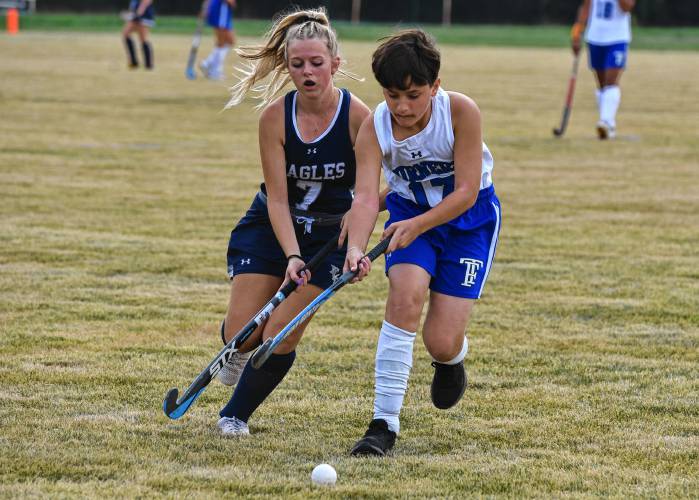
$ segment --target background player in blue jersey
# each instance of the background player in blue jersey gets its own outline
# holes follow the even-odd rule
[[[276,292],[289,279],[302,283],[298,290],[278,306],[266,323],[240,349],[247,351],[278,332],[341,274],[346,248],[335,250],[312,274],[299,272],[306,261],[329,240],[337,237],[342,217],[351,206],[356,167],[353,147],[361,122],[370,114],[367,106],[346,90],[334,86],[333,75],[340,70],[337,40],[323,9],[297,11],[280,18],[272,28],[264,45],[241,49],[241,55],[254,62],[253,68],[233,89],[233,95],[228,107],[238,104],[253,87],[257,89],[261,80],[270,77],[262,96],[263,109],[259,122],[259,143],[264,181],[249,210],[232,231],[228,251],[228,270],[232,281],[229,306],[223,328],[224,341],[228,341]],[[236,384],[240,369],[244,367],[231,400],[221,411],[218,426],[224,435],[249,434],[247,419],[281,381],[293,364],[296,348],[307,322],[287,338],[257,371],[246,362],[250,354],[235,353],[218,375],[223,383]],[[274,98],[275,94],[290,80],[296,89],[285,96]]]
[[[578,11],[578,17],[571,31],[572,49],[575,54],[579,53],[581,46],[581,35],[583,31],[588,46],[589,64],[596,77],[597,83],[596,99],[599,111],[599,119],[596,127],[599,139],[613,139],[616,134],[616,115],[621,99],[621,93],[619,82],[627,61],[628,46],[631,40],[631,18],[630,13],[635,4],[635,0],[584,0]]]
[[[347,220],[348,244],[345,269],[360,269],[359,280],[371,269],[368,259],[362,259],[380,207],[379,178],[382,167],[390,191],[384,202],[390,214],[382,237],[392,237],[386,255],[386,271],[390,282],[384,322],[380,332],[376,354],[374,416],[365,435],[351,450],[352,455],[383,455],[393,447],[400,426],[399,416],[412,364],[412,350],[426,295],[429,289],[429,305],[422,331],[423,341],[433,359],[434,375],[431,388],[432,401],[437,408],[446,409],[456,404],[465,392],[466,378],[463,362],[469,345],[464,334],[476,299],[480,296],[492,264],[500,226],[500,206],[492,184],[492,156],[482,140],[480,112],[474,101],[463,94],[441,90],[439,77],[440,55],[431,37],[419,30],[406,30],[386,39],[373,54],[372,69],[383,90],[385,100],[362,125],[357,138],[357,181],[354,201]]]
[[[131,37],[131,33],[136,32],[140,41],[145,69],[152,69],[154,64],[152,45],[149,40],[149,29],[153,26],[155,21],[153,4],[152,0],[131,0],[125,24],[122,31],[122,35],[127,53],[129,68],[135,69],[139,65],[135,46]]]
[[[208,56],[201,62],[199,66],[204,75],[208,78],[215,80],[220,80],[224,78],[224,65],[226,57],[235,43],[235,39],[233,27],[233,10],[236,5],[236,0],[208,0],[206,11],[206,23],[214,29],[214,47]]]

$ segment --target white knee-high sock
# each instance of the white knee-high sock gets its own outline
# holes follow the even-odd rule
[[[231,49],[232,46],[228,44],[222,46],[215,49],[215,57],[213,65],[217,72],[223,73],[224,69],[224,63],[228,53]]]
[[[596,100],[598,111],[601,110],[601,102],[602,90],[600,89],[596,89],[595,92]]]
[[[416,333],[406,331],[384,321],[380,333],[375,361],[375,386],[374,419],[384,419],[387,423],[390,430],[398,434],[400,429],[399,414],[407,388],[408,379],[412,363],[412,352]]]
[[[438,361],[433,356],[432,360],[442,364],[451,365],[456,365],[464,360],[468,352],[468,340],[466,336],[464,336],[462,347],[459,353],[452,359],[448,361],[444,362]]]
[[[215,45],[213,48],[206,58],[204,59],[203,64],[206,66],[211,66],[214,61],[217,52],[217,48]]]
[[[621,95],[620,87],[617,85],[611,85],[604,87],[601,98],[600,115],[600,119],[613,127],[617,126],[615,120],[617,111],[620,103]]]

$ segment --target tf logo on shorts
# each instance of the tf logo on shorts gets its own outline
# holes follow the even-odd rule
[[[470,287],[476,283],[477,273],[483,266],[483,261],[469,258],[462,258],[458,261],[466,266],[465,279],[461,286]]]

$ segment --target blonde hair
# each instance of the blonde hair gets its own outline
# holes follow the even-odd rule
[[[240,103],[248,93],[252,92],[261,102],[255,107],[260,108],[268,104],[281,89],[291,80],[287,67],[287,48],[290,41],[317,39],[324,40],[332,58],[336,57],[339,51],[336,34],[330,27],[329,20],[325,8],[321,7],[316,9],[298,10],[277,17],[269,31],[265,36],[266,43],[262,45],[246,46],[236,50],[239,56],[249,62],[248,68],[238,68],[242,75],[238,83],[231,88],[231,97],[224,109],[228,109]],[[360,79],[350,73],[338,70],[342,74],[356,80]],[[255,85],[270,76],[266,83]]]

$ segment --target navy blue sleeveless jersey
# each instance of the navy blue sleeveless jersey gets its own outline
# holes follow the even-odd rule
[[[349,130],[350,91],[341,88],[341,98],[335,115],[329,127],[317,138],[311,142],[302,141],[297,130],[296,121],[296,91],[289,92],[285,97],[285,149],[288,195],[289,204],[291,208],[319,213],[337,214],[349,211],[352,201],[356,170],[356,161]],[[266,194],[264,182],[260,189]]]

